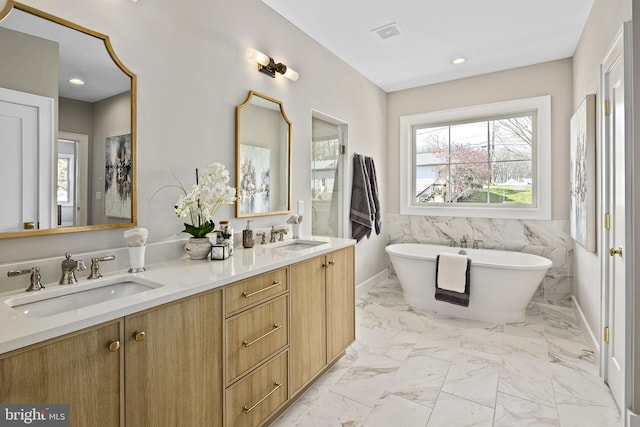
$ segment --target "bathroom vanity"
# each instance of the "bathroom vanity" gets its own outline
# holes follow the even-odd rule
[[[233,257],[223,261],[192,261],[187,258],[149,265],[146,272],[133,275],[122,274],[124,280],[134,277],[153,286],[149,290],[60,313],[35,317],[8,303],[27,293],[4,294],[0,310],[0,403],[43,404],[69,404],[72,426],[156,426],[169,425],[220,426],[259,425],[272,421],[343,354],[355,335],[354,240],[326,238],[315,245],[307,244],[290,250],[283,242],[246,249],[238,249]],[[58,292],[59,286],[49,285],[40,295]],[[100,287],[102,281],[115,279],[105,276],[89,286]]]

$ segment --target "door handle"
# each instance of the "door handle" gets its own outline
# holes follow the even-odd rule
[[[622,258],[622,254],[623,250],[622,247],[614,248],[615,247],[610,247],[609,252],[610,256],[612,257],[616,255],[616,254],[621,256]]]

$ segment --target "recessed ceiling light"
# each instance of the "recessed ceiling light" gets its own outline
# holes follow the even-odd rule
[[[77,78],[73,78],[69,80],[70,83],[76,85],[83,85],[86,83],[81,79]]]
[[[456,58],[451,61],[452,64],[454,65],[458,65],[463,64],[466,60],[465,58],[459,57],[461,58]]]

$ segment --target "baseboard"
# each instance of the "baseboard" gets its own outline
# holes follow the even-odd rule
[[[388,275],[388,270],[384,268],[384,270],[365,281],[360,284],[356,286],[356,298],[358,298],[365,294],[387,279]]]
[[[627,424],[626,422],[627,427],[640,427],[640,415],[635,413],[630,410],[627,410]]]
[[[595,334],[586,320],[586,318],[576,298],[572,294],[571,298],[574,305],[577,311],[579,316],[579,320],[584,331],[586,332],[589,339],[590,343],[599,354],[600,350],[600,344],[599,340]]]

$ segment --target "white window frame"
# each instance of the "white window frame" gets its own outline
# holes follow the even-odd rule
[[[455,109],[404,116],[400,116],[400,213],[406,215],[494,218],[551,220],[551,171],[551,95],[543,96]],[[532,194],[533,198],[531,206],[490,204],[469,206],[465,204],[428,205],[414,205],[414,175],[413,130],[415,126],[419,126],[477,119],[481,120],[487,117],[519,113],[527,111],[537,111],[537,139],[534,143],[533,152],[534,190]]]

